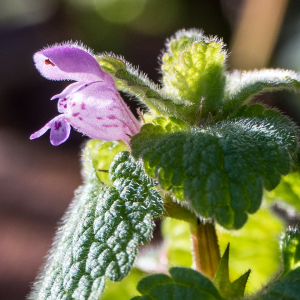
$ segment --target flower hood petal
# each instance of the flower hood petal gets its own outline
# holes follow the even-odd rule
[[[46,48],[34,54],[33,59],[36,67],[43,76],[49,79],[56,80],[70,80],[87,82],[92,81],[105,81],[110,80],[110,76],[103,71],[94,57],[87,51],[83,48],[75,44],[67,44],[63,45],[58,45]]]

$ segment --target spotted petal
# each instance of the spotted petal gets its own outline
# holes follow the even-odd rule
[[[29,139],[35,139],[41,136],[49,129],[51,129],[50,136],[50,140],[52,145],[56,146],[59,145],[67,140],[70,134],[70,132],[71,128],[69,124],[65,119],[64,115],[59,115],[54,118],[50,121],[43,127],[39,130],[31,135]]]
[[[127,106],[116,90],[108,87],[102,82],[93,82],[70,96],[66,104],[61,108],[64,113],[66,120],[75,128],[84,133],[92,138],[106,140],[122,140],[129,143],[130,137],[138,133],[140,129],[140,125],[139,123]]]
[[[36,53],[33,57],[36,67],[44,77],[54,80],[72,80],[86,82],[99,80],[112,82],[111,77],[102,70],[94,57],[89,52],[75,44],[55,46],[46,48]]]

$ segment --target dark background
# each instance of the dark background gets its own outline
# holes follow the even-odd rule
[[[63,89],[68,83],[49,81],[40,76],[32,63],[32,55],[45,46],[70,40],[82,42],[97,52],[113,52],[123,56],[134,65],[138,65],[152,80],[159,82],[159,68],[158,57],[161,53],[166,39],[182,28],[202,28],[207,35],[217,35],[223,38],[232,53],[229,60],[234,68],[249,69],[268,67],[276,67],[289,68],[300,71],[300,3],[296,0],[247,0],[83,0],[0,0],[0,300],[17,300],[25,298],[49,248],[57,225],[73,196],[74,190],[81,184],[80,169],[80,149],[86,138],[73,130],[69,139],[60,147],[53,147],[49,142],[48,133],[36,140],[30,141],[29,135],[40,128],[57,114],[56,103],[48,100]],[[289,93],[266,94],[258,99],[272,106],[276,106],[287,113],[298,123],[300,116],[299,97]],[[277,4],[282,5],[278,10]],[[249,12],[247,19],[245,12]]]

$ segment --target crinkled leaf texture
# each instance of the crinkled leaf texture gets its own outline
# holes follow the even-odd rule
[[[265,290],[262,295],[261,294],[258,298],[254,298],[254,299],[263,300],[299,300],[300,296],[300,267],[298,267],[298,268],[292,271],[287,275],[274,282],[268,286]]]
[[[166,51],[162,57],[162,76],[163,88],[168,94],[173,95],[175,103],[180,103],[185,99],[197,104],[197,108],[201,106],[200,117],[207,117],[209,113],[215,114],[221,105],[224,96],[225,80],[225,67],[226,51],[224,50],[225,44],[216,37],[208,37],[204,35],[202,31],[196,30],[181,30],[176,33],[168,42],[166,46]]]
[[[285,118],[275,111],[267,111],[259,117],[245,118],[237,118],[220,122],[214,125],[190,130],[186,127],[181,127],[180,131],[174,129],[170,124],[173,120],[169,119],[163,123],[159,117],[159,123],[154,120],[154,124],[147,124],[142,127],[141,132],[132,138],[131,143],[133,156],[137,159],[142,156],[146,172],[152,177],[156,177],[164,190],[171,190],[178,200],[187,200],[194,211],[201,216],[207,218],[214,217],[220,225],[226,228],[241,228],[247,220],[247,213],[254,213],[260,207],[263,187],[270,191],[279,184],[281,175],[289,173],[294,155],[297,150],[298,133],[292,122]]]
[[[86,184],[77,190],[75,198],[63,220],[63,224],[59,230],[45,267],[45,271],[41,274],[29,299],[56,299],[63,299],[98,300],[103,290],[106,277],[117,282],[127,275],[136,257],[138,245],[147,242],[151,237],[154,225],[153,218],[159,216],[162,212],[162,200],[158,192],[153,187],[153,182],[144,172],[140,163],[135,162],[128,152],[121,152],[115,158],[111,166],[110,175],[113,186],[105,187],[100,183],[94,170],[92,161],[84,162],[91,165],[84,170],[91,170],[86,176]],[[87,160],[89,156],[84,156]]]
[[[143,296],[136,296],[130,300],[183,300],[181,299],[190,300],[222,300],[222,298],[213,284],[209,279],[197,271],[187,268],[174,267],[169,270],[170,276],[163,274],[157,274],[146,277],[139,282],[137,289]]]

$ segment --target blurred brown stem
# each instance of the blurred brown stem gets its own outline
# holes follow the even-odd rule
[[[289,0],[245,0],[243,3],[243,9],[238,23],[233,36],[230,49],[231,55],[229,59],[231,67],[234,69],[248,70],[249,69],[262,68],[267,66],[273,52],[282,24],[288,4]]]
[[[196,225],[191,224],[191,236],[193,252],[195,265],[197,270],[201,273],[207,277],[212,280],[214,277],[218,267],[220,260],[220,253],[219,246],[214,223],[204,222],[199,219],[198,220]]]

